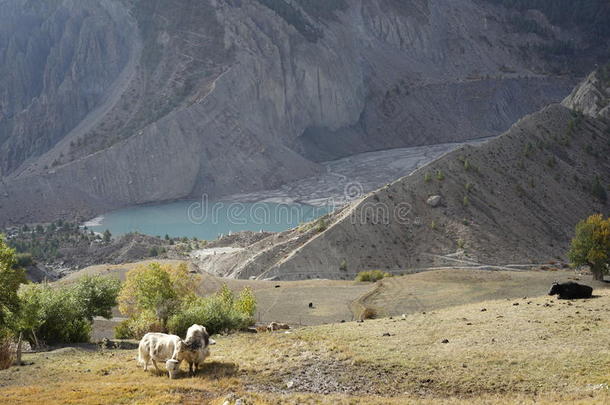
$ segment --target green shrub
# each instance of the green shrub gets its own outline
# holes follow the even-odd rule
[[[436,176],[437,180],[441,181],[445,179],[444,173],[440,170],[437,170],[436,172]]]
[[[31,328],[26,329],[26,337],[30,342],[35,344],[40,341],[50,344],[88,342],[90,337],[91,325],[80,302],[78,301],[70,288],[52,288],[47,284],[40,284],[36,285],[24,285],[18,293],[27,313]]]
[[[574,119],[570,119],[568,123],[568,135],[571,135],[575,128],[576,124]]]
[[[343,271],[347,271],[348,269],[348,265],[346,260],[344,259],[343,259],[340,264],[339,267],[340,270]]]
[[[427,184],[428,183],[432,180],[431,174],[428,172],[426,172],[424,176],[424,180]]]
[[[324,232],[328,227],[328,223],[327,222],[324,218],[321,218],[317,220],[314,227],[315,231],[318,233]]]
[[[477,169],[468,159],[464,159],[464,169],[467,171],[477,171]]]
[[[160,322],[152,311],[144,311],[139,314],[121,322],[115,329],[115,338],[120,339],[141,339],[146,333],[153,332],[167,332],[167,329]]]
[[[121,321],[115,328],[115,332],[114,334],[116,339],[134,339],[135,337],[133,334],[130,324],[130,320],[128,318],[127,320]]]
[[[85,342],[89,341],[93,318],[97,316],[108,318],[112,317],[112,309],[116,304],[116,300],[121,283],[116,279],[105,278],[100,276],[83,277],[74,285],[53,288],[47,284],[34,284],[22,286],[19,291],[19,296],[21,308],[16,321],[19,330],[25,332],[25,338],[35,345],[41,341],[48,344]]]
[[[16,261],[17,268],[18,267],[26,267],[30,266],[34,264],[34,260],[32,254],[30,253],[18,253],[15,255]]]
[[[15,266],[17,261],[14,249],[10,248],[4,241],[4,237],[0,233],[0,332],[8,327],[13,314],[17,313],[19,309],[18,289],[21,284],[26,282],[25,274],[23,270]]]
[[[591,192],[593,196],[602,202],[606,203],[607,199],[607,193],[605,189],[601,183],[600,178],[601,177],[597,176],[596,177],[591,188]]]
[[[85,276],[78,280],[75,285],[71,287],[71,293],[74,295],[75,299],[80,305],[84,315],[91,322],[95,316],[100,316],[108,319],[112,318],[112,308],[117,305],[117,298],[121,288],[120,280],[114,278],[97,276]]]
[[[597,152],[596,152],[591,144],[587,144],[585,147],[585,152],[590,155],[597,157]]]
[[[390,273],[384,272],[380,270],[372,270],[370,271],[363,271],[358,273],[355,280],[359,282],[375,282],[384,278],[393,276]]]
[[[238,330],[252,325],[254,321],[253,317],[256,308],[256,304],[254,296],[251,290],[247,289],[242,291],[236,300],[233,292],[225,285],[222,289],[215,294],[205,297],[200,297],[193,300],[185,301],[179,311],[169,319],[167,324],[169,332],[181,336],[185,335],[187,330],[191,325],[196,324],[204,325],[210,334],[215,334],[221,332],[228,332]]]

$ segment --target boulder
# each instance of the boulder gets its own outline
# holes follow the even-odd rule
[[[440,205],[442,199],[440,195],[433,195],[428,198],[426,202],[429,206],[434,207],[436,207]]]

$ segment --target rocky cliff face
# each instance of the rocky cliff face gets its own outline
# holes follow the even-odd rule
[[[126,19],[111,1],[48,1],[35,3],[19,0],[1,0],[0,5],[0,84],[0,175],[10,173],[28,159],[34,159],[49,150],[92,111],[104,98],[128,60],[128,50],[125,46],[129,32],[125,27]]]
[[[522,119],[504,134],[479,146],[469,146],[450,153],[413,173],[386,186],[318,222],[268,237],[236,252],[207,258],[201,264],[203,269],[238,278],[306,279],[311,278],[353,278],[358,271],[377,269],[398,273],[435,267],[522,264],[564,260],[576,223],[594,213],[609,214],[607,192],[610,182],[610,121],[601,117],[594,118],[555,104]],[[590,76],[566,101],[573,99],[575,93],[584,101],[594,96]]]
[[[581,112],[591,117],[604,118],[610,120],[610,64],[591,73],[581,85],[574,89],[572,93],[564,100],[562,104],[567,107]]]
[[[551,67],[535,47],[566,33],[557,26],[542,35],[515,31],[507,22],[508,11],[499,6],[468,0],[355,1],[189,0],[105,0],[101,2],[55,0],[37,8],[26,2],[0,1],[0,15],[30,20],[40,33],[31,37],[30,44],[19,44],[18,28],[2,24],[12,40],[0,42],[0,49],[22,63],[1,65],[12,76],[1,87],[0,144],[4,177],[0,183],[0,223],[40,220],[63,216],[88,215],[121,206],[209,194],[212,198],[230,193],[275,187],[286,181],[314,174],[320,169],[316,162],[363,151],[467,139],[498,134],[520,117],[566,95],[574,80],[549,73]],[[49,32],[54,33],[46,42],[41,39]]]

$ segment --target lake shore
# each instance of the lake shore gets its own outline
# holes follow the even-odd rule
[[[449,152],[467,144],[476,145],[488,139],[477,139],[468,142],[431,145],[363,153],[323,163],[326,170],[322,175],[300,179],[275,189],[226,196],[216,201],[208,201],[206,194],[200,198],[131,207],[103,214],[88,221],[82,225],[100,233],[107,229],[117,235],[133,232],[138,232],[150,235],[193,236],[209,240],[233,232],[248,231],[266,231],[277,232],[286,230],[330,212],[390,182],[407,175]]]

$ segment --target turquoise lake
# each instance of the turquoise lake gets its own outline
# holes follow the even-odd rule
[[[278,232],[293,228],[304,222],[308,222],[328,213],[333,209],[329,207],[320,207],[302,204],[283,204],[267,202],[247,203],[222,202],[208,203],[204,201],[179,201],[165,204],[132,207],[111,212],[85,223],[88,228],[97,232],[102,232],[107,229],[116,236],[132,232],[137,232],[149,235],[162,237],[167,234],[172,237],[195,237],[206,240],[214,240],[220,236],[241,231],[265,231]]]

